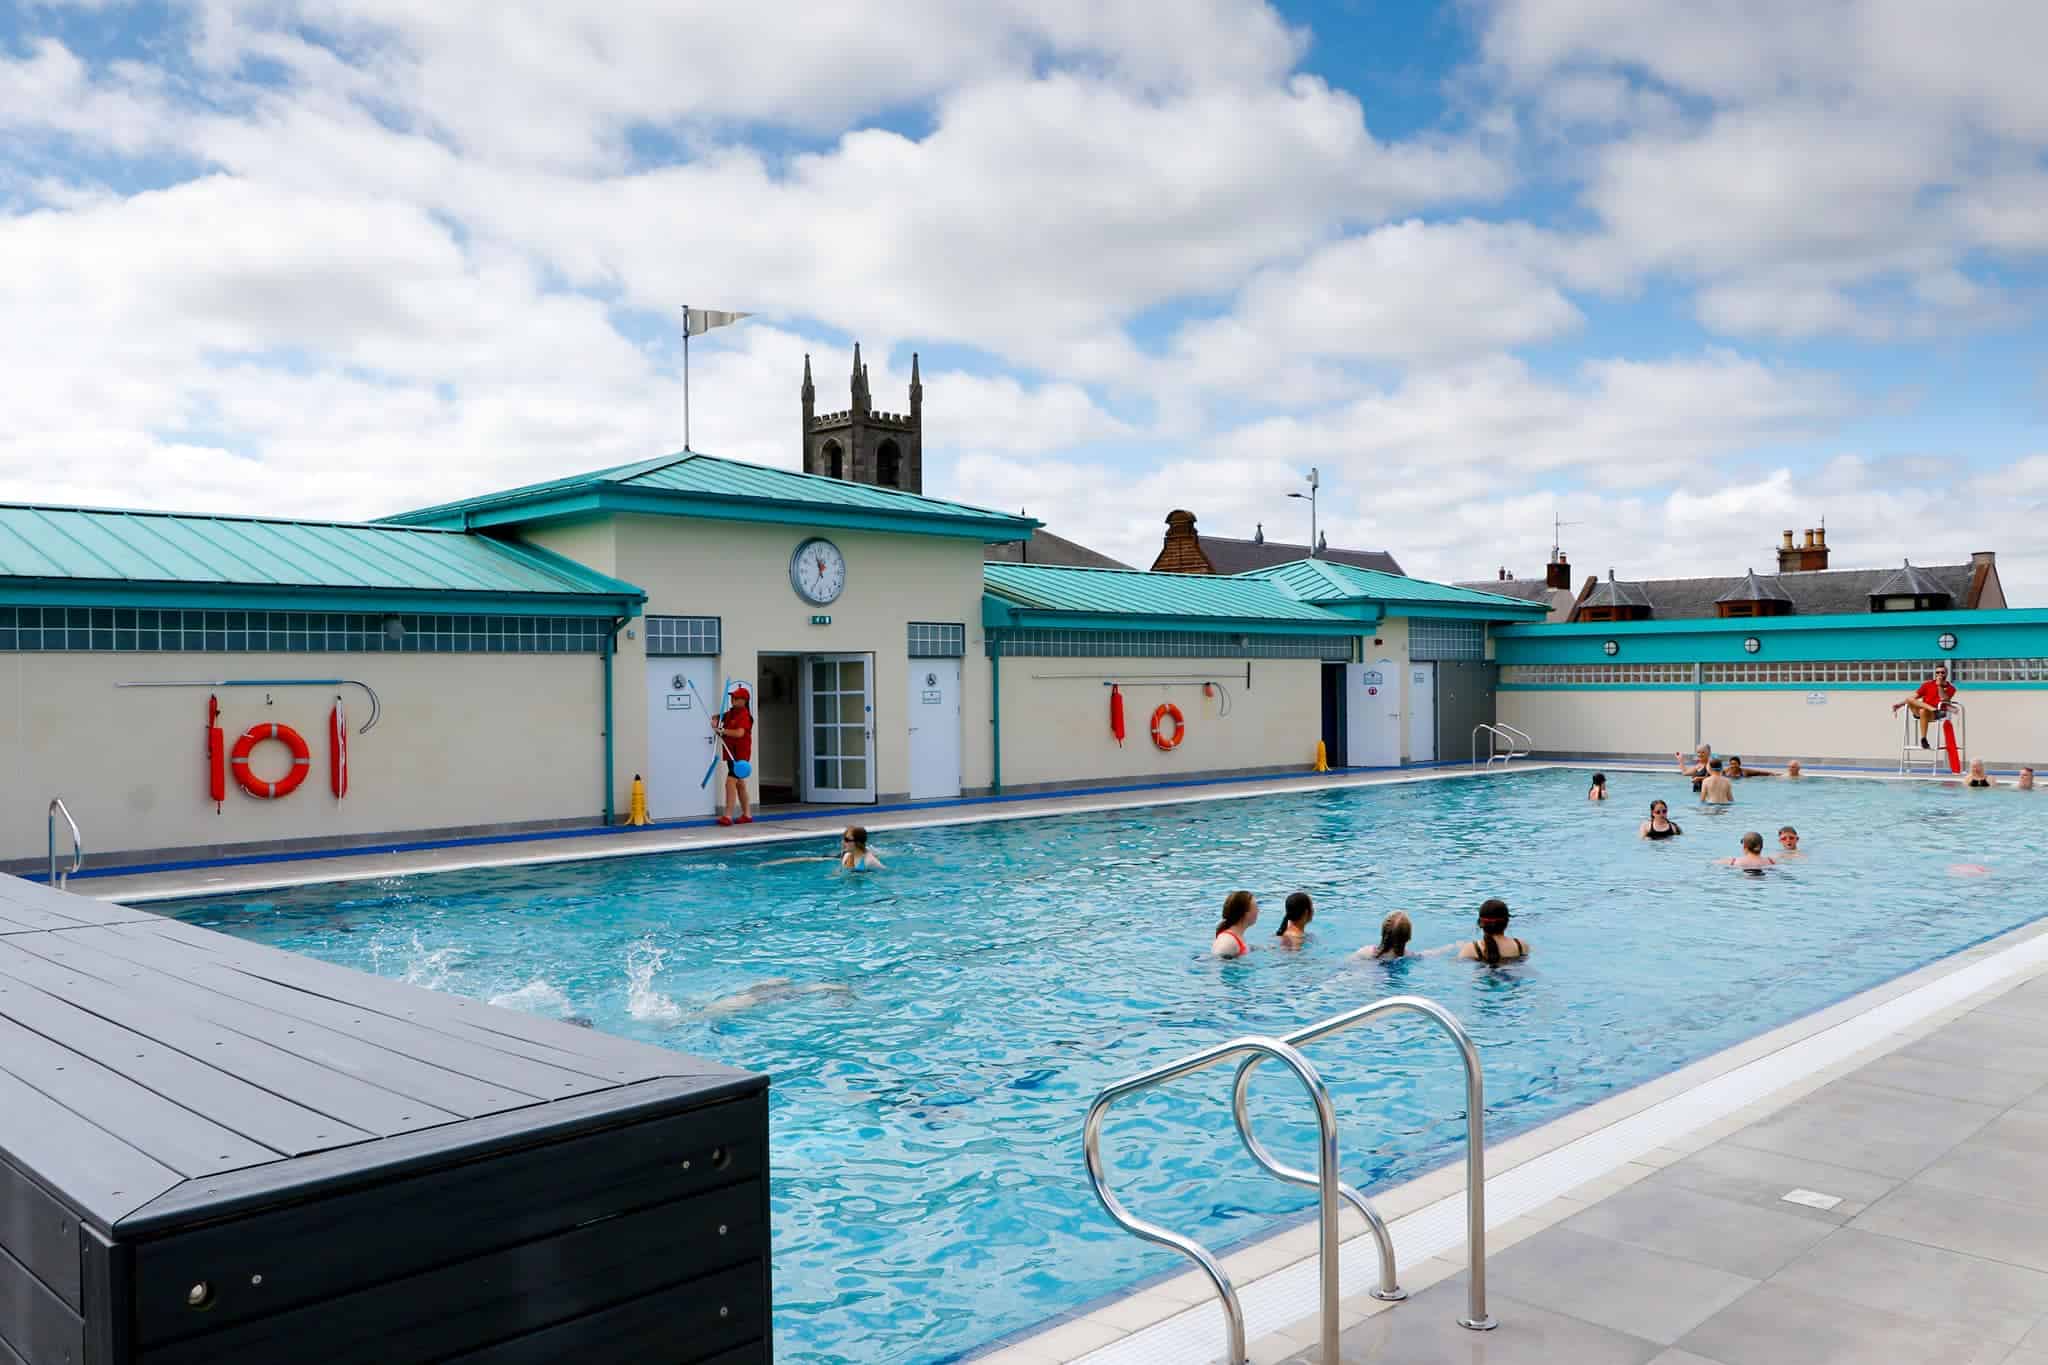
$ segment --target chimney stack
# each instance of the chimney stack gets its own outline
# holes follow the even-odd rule
[[[1783,531],[1782,550],[1791,550],[1795,548],[1792,530],[1788,529]]]
[[[1802,543],[1795,545],[1793,531],[1783,531],[1782,543],[1778,550],[1778,570],[1779,574],[1827,570],[1830,553],[1824,538],[1824,531],[1814,528],[1805,528]]]
[[[1571,575],[1567,556],[1561,550],[1552,562],[1547,565],[1545,583],[1548,588],[1569,591],[1571,587]]]

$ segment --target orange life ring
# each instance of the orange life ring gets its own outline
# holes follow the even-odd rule
[[[1175,704],[1170,702],[1160,705],[1155,711],[1151,719],[1151,736],[1156,747],[1163,751],[1170,751],[1178,747],[1187,734],[1187,726],[1183,714]],[[1173,721],[1173,733],[1170,739],[1162,734],[1162,722],[1169,718]]]
[[[231,753],[229,766],[237,782],[249,795],[262,799],[280,798],[291,793],[305,780],[310,770],[310,749],[303,737],[289,726],[276,723],[262,723],[252,727],[239,737]],[[258,744],[269,739],[276,739],[287,746],[292,756],[292,765],[283,777],[273,782],[254,776],[249,765],[250,754]]]

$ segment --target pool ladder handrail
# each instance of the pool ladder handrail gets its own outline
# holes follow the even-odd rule
[[[1108,1190],[1101,1163],[1100,1132],[1109,1108],[1120,1098],[1246,1053],[1233,1083],[1232,1114],[1241,1140],[1260,1167],[1286,1181],[1319,1189],[1319,1252],[1322,1354],[1327,1363],[1339,1360],[1337,1317],[1339,1256],[1334,1195],[1360,1211],[1374,1239],[1379,1261],[1379,1283],[1370,1296],[1387,1301],[1405,1300],[1407,1292],[1399,1287],[1395,1252],[1387,1225],[1363,1195],[1338,1177],[1333,1108],[1319,1075],[1298,1050],[1300,1045],[1390,1013],[1418,1013],[1434,1022],[1459,1048],[1467,1079],[1467,1228],[1470,1271],[1467,1314],[1458,1321],[1470,1330],[1491,1331],[1498,1323],[1485,1309],[1484,1075],[1475,1045],[1453,1014],[1420,996],[1393,996],[1317,1021],[1280,1038],[1253,1036],[1221,1043],[1105,1089],[1091,1105],[1084,1128],[1084,1146],[1092,1186],[1113,1221],[1144,1238],[1172,1247],[1195,1260],[1215,1286],[1225,1315],[1227,1362],[1239,1365],[1246,1359],[1243,1311],[1228,1275],[1212,1254],[1191,1239],[1135,1217]],[[1285,1166],[1259,1142],[1252,1130],[1248,1095],[1251,1073],[1269,1057],[1278,1057],[1292,1068],[1316,1102],[1320,1140],[1318,1173]]]
[[[1534,747],[1534,741],[1526,732],[1505,723],[1482,723],[1474,727],[1471,738],[1471,761],[1473,766],[1481,766],[1478,754],[1478,739],[1481,732],[1486,732],[1488,736],[1486,767],[1496,761],[1507,762],[1529,756]],[[1498,753],[1498,741],[1506,741],[1508,752]]]
[[[84,853],[79,827],[61,798],[52,798],[48,810],[48,881],[50,886],[62,888],[71,875],[75,875],[82,867]],[[56,841],[56,819],[61,813],[72,838],[72,866],[60,874]]]

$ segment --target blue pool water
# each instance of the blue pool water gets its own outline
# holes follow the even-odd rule
[[[1549,770],[878,835],[888,872],[852,878],[815,862],[769,865],[823,843],[325,885],[171,907],[181,919],[337,962],[772,1072],[777,1356],[802,1361],[940,1361],[1181,1262],[1113,1228],[1088,1193],[1078,1149],[1081,1115],[1101,1085],[1228,1035],[1287,1028],[1396,990],[1428,994],[1464,1020],[1485,1057],[1490,1138],[1524,1130],[2038,915],[2048,797],[1943,784],[1760,780],[1741,785],[1733,812],[1702,813],[1677,775],[1614,774],[1607,804],[1586,804],[1585,773]],[[1260,1233],[1307,1206],[1310,1193],[1253,1177],[1230,1135],[1221,1073],[1132,1104],[1108,1130],[1112,1169],[1132,1208],[1220,1245]],[[1312,1049],[1340,1107],[1348,1178],[1367,1188],[1405,1179],[1456,1156],[1462,1131],[1460,1075],[1450,1045],[1415,1020],[1331,1040]],[[1422,946],[1469,938],[1473,907],[1489,894],[1508,898],[1534,960],[1496,972],[1439,957],[1385,966],[1348,961],[1392,908],[1410,911]],[[1808,856],[1759,878],[1711,865],[1747,831],[1791,822],[1806,836]],[[1265,906],[1248,961],[1221,964],[1206,952],[1223,892],[1249,886]],[[1297,887],[1314,893],[1320,910],[1306,951],[1275,949],[1281,899]],[[1663,845],[1638,842],[1635,829],[1651,796],[1668,798],[1686,835]],[[1276,1148],[1311,1163],[1306,1131],[1275,1119]],[[1300,1112],[1278,1075],[1258,1082],[1269,1113]],[[779,980],[742,1009],[717,1002]]]

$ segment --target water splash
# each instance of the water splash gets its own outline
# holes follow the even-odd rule
[[[522,987],[492,996],[488,1003],[494,1006],[516,1009],[537,1014],[567,1015],[571,1008],[571,1001],[565,993],[545,979],[537,978]]]
[[[635,942],[627,951],[626,968],[629,1014],[636,1020],[667,1025],[679,1024],[685,1016],[682,1007],[671,997],[654,986],[653,981],[665,962],[666,952],[649,937]]]
[[[370,943],[371,969],[381,975],[395,975],[405,983],[435,990],[455,990],[454,975],[462,956],[462,949],[454,945],[428,949],[416,930],[395,947],[381,938]],[[385,960],[392,955],[397,956],[398,972],[387,970]]]

